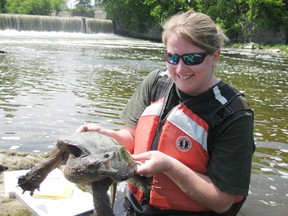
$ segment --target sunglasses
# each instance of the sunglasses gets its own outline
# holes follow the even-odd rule
[[[164,57],[165,57],[166,62],[173,65],[177,65],[179,62],[181,57],[182,61],[183,59],[184,64],[191,66],[192,65],[197,65],[202,63],[207,55],[209,54],[205,53],[193,53],[180,55],[176,54],[168,53],[170,52],[165,51]]]

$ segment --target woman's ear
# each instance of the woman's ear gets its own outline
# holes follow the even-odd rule
[[[220,56],[221,51],[220,50],[219,48],[214,51],[212,61],[213,59],[213,64],[215,67],[217,63]]]

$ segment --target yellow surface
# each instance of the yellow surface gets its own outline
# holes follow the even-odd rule
[[[48,198],[52,199],[65,198],[69,198],[71,197],[73,192],[73,188],[69,187],[64,187],[66,188],[59,188],[56,190],[50,188],[50,189],[45,191],[45,190],[37,192],[33,194],[33,197],[38,198]]]

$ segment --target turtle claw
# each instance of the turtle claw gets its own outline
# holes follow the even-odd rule
[[[23,194],[27,191],[31,191],[30,192],[31,197],[34,193],[34,192],[36,188],[39,192],[40,185],[32,181],[30,181],[28,180],[26,175],[23,175],[18,177],[18,187],[22,187],[20,188],[23,190],[22,194]]]

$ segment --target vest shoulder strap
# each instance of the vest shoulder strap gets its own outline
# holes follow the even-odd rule
[[[216,115],[216,122],[215,120],[211,126],[210,124],[208,135],[208,141],[207,145],[208,149],[208,154],[210,155],[212,151],[212,142],[215,131],[216,128],[222,123],[230,116],[235,113],[242,110],[252,111],[247,100],[246,99],[243,94],[238,94],[232,101],[220,109],[218,111]]]
[[[167,69],[163,68],[165,69],[160,69],[157,73],[156,77],[152,85],[150,99],[150,101],[155,101],[159,99],[164,96],[167,96],[167,93],[171,87],[171,85],[172,81],[170,77],[167,73]]]
[[[251,110],[249,104],[243,94],[239,94],[229,103],[220,109],[217,113],[217,119],[214,125],[214,127],[215,127],[220,124],[228,117],[234,113],[235,113],[241,110]]]

